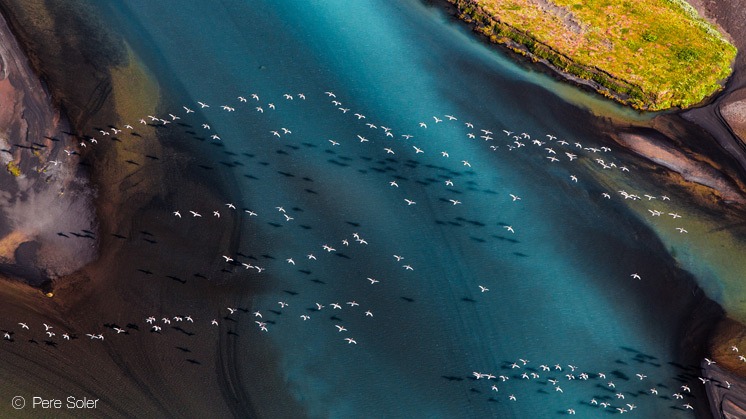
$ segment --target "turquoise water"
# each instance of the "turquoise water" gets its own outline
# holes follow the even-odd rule
[[[195,136],[175,129],[165,141],[187,143],[195,149],[194,163],[212,166],[227,183],[226,201],[257,212],[258,217],[241,217],[241,242],[225,253],[255,256],[241,260],[267,268],[261,275],[244,275],[240,281],[262,281],[262,292],[247,296],[268,323],[266,334],[246,320],[247,337],[235,350],[247,352],[266,344],[279,354],[279,375],[286,385],[273,391],[289,392],[313,417],[544,417],[566,414],[571,407],[582,417],[601,416],[601,407],[589,404],[592,399],[609,402],[608,414],[630,402],[643,417],[687,417],[683,402],[703,406],[704,401],[689,395],[682,402],[671,399],[682,383],[691,383],[698,371],[681,369],[681,324],[691,306],[692,280],[678,270],[653,235],[628,214],[617,191],[606,201],[593,160],[598,156],[621,165],[635,163],[627,156],[576,148],[604,146],[589,108],[602,101],[586,95],[555,94],[557,81],[525,69],[479,42],[438,8],[413,1],[383,4],[365,1],[156,2],[99,6],[157,78],[164,96],[161,112],[178,114],[198,132]],[[224,148],[193,140],[205,122],[220,136]],[[200,207],[200,196],[181,190],[176,199],[182,206]],[[474,379],[473,371],[509,376],[509,381]],[[569,364],[590,375],[588,380],[568,380]],[[613,105],[602,105],[629,119],[638,117]],[[541,371],[541,365],[561,364],[563,371]],[[529,134],[516,149],[512,134]],[[276,137],[269,132],[284,127],[293,132]],[[482,129],[492,131],[493,141],[481,140]],[[324,91],[333,91],[341,105],[334,105]],[[547,133],[570,142],[566,146],[546,137]],[[561,394],[546,379],[559,379]],[[539,378],[521,379],[522,372],[539,374]],[[636,176],[615,170],[604,176]],[[352,233],[357,233],[369,243],[357,244]],[[381,126],[390,127],[395,137],[386,137]],[[324,243],[338,249],[333,254],[323,251]],[[237,109],[233,113],[219,109],[223,103]],[[198,111],[184,115],[182,104]],[[560,161],[550,162],[549,146]],[[277,206],[295,219],[287,222]],[[196,101],[210,103],[210,108],[200,109]],[[638,271],[645,281],[629,278]],[[571,162],[565,152],[580,156]]]

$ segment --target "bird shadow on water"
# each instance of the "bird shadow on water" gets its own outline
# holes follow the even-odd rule
[[[496,235],[491,235],[491,237],[501,241],[505,241],[511,243],[516,244],[520,243],[520,241],[516,239],[502,236]]]
[[[470,220],[459,216],[454,218],[456,221],[463,222],[470,224],[476,227],[486,227],[486,224],[476,220]]]
[[[186,284],[187,281],[179,278],[175,276],[170,275],[166,275],[166,279],[167,278],[171,279],[182,284]]]
[[[609,373],[609,374],[614,376],[616,378],[621,380],[628,381],[630,380],[630,377],[623,372],[618,370],[614,370]]]

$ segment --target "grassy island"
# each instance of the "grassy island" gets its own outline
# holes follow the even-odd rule
[[[695,9],[683,0],[448,0],[458,8],[461,18],[475,24],[475,30],[489,37],[491,41],[505,45],[517,52],[545,62],[569,76],[587,81],[599,92],[638,109],[661,110],[673,107],[685,108],[697,104],[722,88],[721,84],[730,75],[736,49],[715,27],[700,17]]]

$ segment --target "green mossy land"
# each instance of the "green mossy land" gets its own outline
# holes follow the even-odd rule
[[[544,60],[563,72],[594,82],[598,92],[638,109],[662,110],[674,107],[686,108],[699,103],[722,88],[722,84],[731,73],[737,50],[716,28],[701,18],[689,4],[679,0],[448,0],[459,8],[461,18],[476,25],[475,29],[490,38],[494,42],[507,45],[517,52],[527,54],[536,60]]]

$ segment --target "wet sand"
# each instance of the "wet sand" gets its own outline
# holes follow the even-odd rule
[[[248,399],[247,386],[282,387],[281,378],[274,376],[272,348],[263,344],[251,333],[237,330],[237,322],[222,318],[220,310],[230,306],[242,308],[241,315],[248,321],[251,296],[243,282],[216,266],[214,255],[226,249],[234,250],[239,236],[236,224],[224,221],[181,233],[172,222],[170,189],[188,188],[200,196],[204,206],[222,207],[228,199],[221,191],[227,180],[198,171],[189,149],[172,143],[168,148],[152,139],[160,134],[153,126],[137,126],[143,137],[106,137],[107,147],[83,150],[80,163],[97,189],[96,207],[98,224],[90,229],[90,238],[64,238],[63,246],[71,247],[74,239],[101,251],[97,259],[74,273],[54,279],[50,285],[55,295],[49,299],[38,289],[18,281],[4,281],[0,290],[5,304],[0,305],[1,328],[12,333],[12,340],[2,340],[5,349],[0,372],[7,383],[0,392],[0,400],[9,400],[16,395],[64,399],[69,396],[99,398],[95,416],[130,416],[134,413],[148,417],[304,416],[292,399],[282,403],[285,411],[263,411],[265,403]],[[70,114],[78,133],[108,128],[108,124],[124,125],[115,115],[127,115],[127,99],[117,95],[117,70],[125,73],[120,77],[129,84],[138,64],[119,60],[105,72],[97,66],[94,78],[77,80],[74,92],[55,97]],[[160,334],[151,333],[144,321],[149,314],[158,318],[191,315],[196,322],[165,327]],[[256,369],[267,369],[264,383],[246,382],[248,371],[256,375]],[[31,1],[15,10],[16,31],[23,20],[23,7],[44,8]],[[46,337],[41,323],[51,324],[59,335],[53,340]],[[157,112],[157,95],[137,111]],[[49,133],[68,129],[36,119]],[[87,412],[64,409],[53,413],[62,416],[78,416]],[[18,415],[8,403],[0,403],[0,413]],[[90,340],[85,334],[105,332],[105,341]],[[190,237],[204,237],[203,246],[191,246]],[[113,326],[127,330],[124,336],[112,335]],[[74,337],[69,343],[58,339],[63,331]],[[51,86],[63,74],[47,74]],[[164,269],[158,262],[167,261],[178,270]],[[61,59],[75,59],[74,52],[65,52]],[[17,322],[27,322],[32,330],[22,330]],[[219,328],[209,325],[212,318],[220,320]],[[266,391],[266,397],[290,397]],[[53,92],[68,88],[59,82]],[[50,97],[45,98],[47,108],[52,110]],[[37,56],[31,60],[37,63],[47,61]],[[62,230],[65,225],[57,224],[48,227]],[[64,144],[71,148],[79,137]],[[204,295],[210,295],[210,304],[204,304]],[[28,407],[20,413],[32,414]],[[29,32],[39,28],[25,27]]]
[[[90,237],[85,240],[68,241],[62,234],[81,238],[94,229],[95,219],[92,209],[93,198],[87,178],[75,161],[67,158],[64,150],[67,145],[64,132],[69,130],[67,123],[52,105],[50,96],[30,66],[4,19],[0,19],[0,68],[0,156],[3,199],[0,203],[0,274],[25,281],[37,286],[45,286],[53,279],[73,272],[95,258],[96,252]],[[18,174],[11,174],[7,167],[17,167]]]

